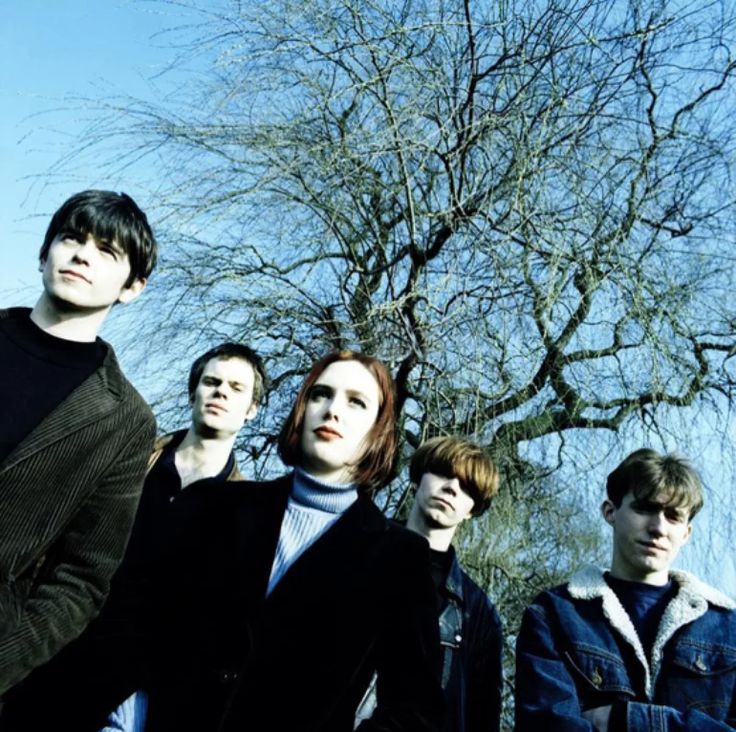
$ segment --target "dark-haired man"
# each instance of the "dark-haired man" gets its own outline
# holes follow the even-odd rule
[[[268,381],[261,358],[249,347],[238,343],[224,343],[202,354],[191,366],[187,385],[192,421],[189,428],[158,438],[151,456],[140,504],[125,557],[112,582],[109,600],[102,612],[81,637],[9,695],[3,721],[9,730],[58,726],[79,731],[100,729],[108,713],[144,680],[153,663],[150,626],[160,621],[156,586],[158,573],[178,559],[167,555],[167,538],[173,535],[197,543],[199,513],[218,483],[245,479],[238,469],[233,451],[234,442],[243,424],[254,417]],[[145,694],[138,693],[123,703],[112,713],[107,725],[109,729],[143,730],[146,710]]]
[[[503,678],[502,673],[503,632],[498,613],[486,594],[461,567],[451,543],[461,522],[484,514],[498,490],[499,476],[496,466],[480,447],[466,440],[453,437],[438,437],[424,442],[413,455],[410,464],[410,478],[415,494],[406,527],[427,539],[430,546],[432,576],[435,584],[442,652],[441,680],[446,702],[445,731],[450,732],[491,732],[500,728]],[[370,716],[376,703],[375,678],[358,710],[357,721]]]
[[[52,217],[40,252],[43,292],[33,309],[15,308],[0,311],[0,391],[3,406],[0,425],[0,693],[4,692],[79,634],[101,607],[128,538],[156,428],[151,411],[121,372],[111,346],[96,336],[113,304],[130,302],[141,293],[156,262],[156,243],[145,215],[128,195],[104,191],[85,191],[70,197]]]
[[[602,505],[602,515],[613,531],[612,567],[606,573],[593,566],[585,568],[564,585],[542,593],[526,611],[517,644],[516,719],[518,730],[644,731],[731,730],[736,724],[736,606],[729,598],[685,572],[670,570],[673,561],[692,533],[692,518],[704,504],[702,486],[696,471],[682,458],[642,448],[628,456],[607,478],[607,498]]]

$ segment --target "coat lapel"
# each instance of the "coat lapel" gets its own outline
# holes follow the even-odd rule
[[[271,592],[267,601],[268,605],[277,604],[281,597],[288,597],[294,592],[298,593],[310,589],[301,586],[305,584],[311,585],[315,577],[329,575],[333,577],[338,576],[345,571],[353,572],[359,568],[358,563],[367,559],[371,553],[365,548],[373,544],[371,536],[386,529],[386,520],[369,498],[361,495],[328,530],[298,557]]]

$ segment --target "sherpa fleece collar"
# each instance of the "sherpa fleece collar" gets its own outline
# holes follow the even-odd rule
[[[644,668],[647,697],[651,699],[658,674],[660,670],[664,646],[678,629],[702,616],[708,609],[709,604],[726,609],[736,609],[736,603],[716,589],[704,583],[688,572],[677,570],[670,571],[669,576],[679,587],[678,592],[666,608],[661,620],[653,646],[650,667],[640,640],[628,615],[616,595],[604,579],[604,569],[590,565],[577,572],[571,579],[566,587],[573,598],[581,600],[593,600],[601,597],[604,616],[610,623],[633,648],[637,658]]]

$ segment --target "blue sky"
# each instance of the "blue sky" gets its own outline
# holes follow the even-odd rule
[[[110,178],[109,171],[98,170],[90,159],[67,173],[63,165],[54,179],[44,174],[77,143],[88,113],[73,97],[94,99],[123,93],[146,99],[156,94],[157,75],[172,56],[160,34],[176,22],[171,9],[150,3],[107,0],[66,0],[57,4],[43,0],[3,3],[3,17],[0,23],[0,216],[0,239],[4,256],[0,276],[0,294],[5,302],[32,303],[39,285],[36,254],[51,213],[70,194],[87,187],[122,188],[135,197],[135,172],[123,182]]]
[[[34,303],[41,282],[37,269],[37,253],[50,215],[68,195],[91,186],[128,191],[145,210],[149,203],[142,192],[151,190],[155,172],[143,165],[130,168],[115,177],[109,166],[96,166],[90,156],[67,165],[58,162],[78,146],[91,113],[78,99],[96,99],[128,95],[146,100],[160,98],[163,91],[182,81],[184,71],[159,76],[173,56],[163,31],[178,23],[177,8],[143,0],[67,0],[55,4],[45,0],[27,0],[4,3],[0,34],[0,236],[3,256],[0,272],[0,293],[3,305]],[[706,480],[716,489],[711,509],[699,517],[696,535],[704,543],[714,522],[721,526],[731,504],[732,452],[718,438],[718,426],[709,434],[703,429],[701,458],[707,454]],[[730,544],[727,552],[722,552],[723,544],[718,542],[701,556],[688,555],[687,565],[736,595],[736,576]]]

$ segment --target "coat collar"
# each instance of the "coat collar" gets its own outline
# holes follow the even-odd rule
[[[150,473],[156,463],[160,458],[167,447],[175,440],[181,441],[186,434],[187,430],[183,429],[156,438],[153,450],[149,459],[146,473]],[[241,473],[233,452],[230,455],[233,462],[233,467],[226,477],[226,481],[246,481],[245,476]]]
[[[577,572],[567,584],[567,590],[574,599],[592,601],[600,598],[604,615],[612,626],[633,648],[637,658],[644,668],[647,695],[651,698],[662,661],[664,647],[678,629],[704,615],[711,605],[726,609],[736,609],[736,604],[724,594],[685,571],[672,570],[668,576],[678,585],[678,592],[666,608],[661,620],[652,649],[650,665],[632,622],[616,595],[605,580],[603,569],[590,565]]]

